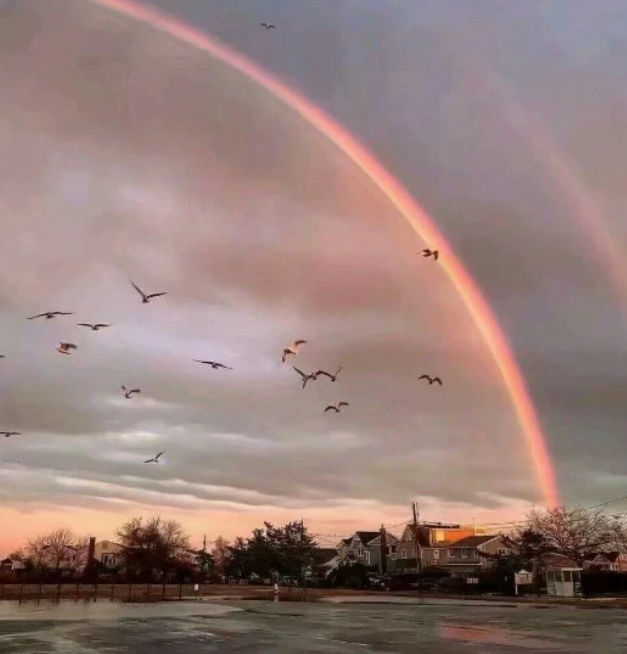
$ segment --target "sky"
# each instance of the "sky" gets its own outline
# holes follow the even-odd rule
[[[0,442],[0,553],[57,526],[108,539],[129,516],[157,514],[181,520],[195,538],[244,535],[263,523],[304,518],[326,546],[357,529],[400,528],[417,499],[423,519],[486,522],[515,520],[543,500],[513,405],[489,349],[441,265],[414,254],[426,246],[368,178],[317,131],[264,89],[208,55],[84,0],[23,0],[0,4],[0,151],[2,155],[0,261],[0,428],[23,433]],[[151,4],[218,38],[291,85],[355,134],[421,203],[483,291],[509,340],[536,406],[564,502],[586,506],[625,495],[627,348],[626,184],[627,91],[618,83],[627,65],[627,7],[618,1],[507,4],[490,0],[365,1],[160,0]],[[291,363],[306,371],[344,367],[335,383],[322,378],[302,389]],[[299,337],[308,341],[293,362],[281,364],[281,349]],[[147,291],[169,293],[143,306],[129,279]],[[75,312],[46,322],[24,318],[48,309]],[[219,360],[234,369],[213,371],[192,358]],[[79,321],[112,323],[97,333],[76,326]],[[442,389],[417,380],[424,373],[443,377]],[[60,340],[79,345],[70,357],[55,351]],[[119,385],[141,387],[141,395],[125,400]],[[341,399],[351,404],[338,415],[322,410]],[[159,466],[142,462],[165,449]],[[275,22],[278,30],[263,31],[261,21]]]

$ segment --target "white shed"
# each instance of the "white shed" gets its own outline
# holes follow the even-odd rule
[[[581,573],[584,568],[578,567],[561,567],[559,568],[550,568],[546,570],[547,586],[547,595],[555,597],[575,597],[581,595]]]

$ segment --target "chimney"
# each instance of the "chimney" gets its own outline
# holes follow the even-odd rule
[[[89,542],[87,558],[87,567],[93,566],[95,555],[95,549],[96,537],[90,537]]]
[[[384,525],[381,525],[380,531],[380,535],[381,561],[380,570],[381,574],[386,574],[387,570],[387,544],[386,531]]]

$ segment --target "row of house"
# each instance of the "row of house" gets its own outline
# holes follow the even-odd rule
[[[457,524],[423,523],[418,525],[407,524],[400,538],[386,532],[383,528],[378,531],[359,531],[337,543],[335,554],[326,562],[326,568],[330,571],[346,564],[359,563],[376,568],[381,573],[394,571],[424,569],[431,566],[446,568],[452,576],[459,577],[473,576],[480,570],[490,564],[486,555],[506,554],[510,551],[500,535],[482,533],[482,530]],[[382,547],[382,539],[386,540]]]
[[[352,536],[341,539],[335,548],[321,548],[316,555],[317,562],[330,572],[343,565],[361,563],[368,567],[374,567],[381,573],[441,567],[447,570],[452,577],[473,577],[481,570],[490,565],[490,555],[505,555],[511,552],[501,535],[484,533],[475,527],[435,522],[435,523],[408,524],[399,538],[382,528],[378,531],[356,531]],[[590,569],[627,572],[627,554],[615,551],[593,554],[586,557],[582,567],[577,567],[575,563],[557,555],[552,555],[547,567],[555,573],[549,579],[564,579],[564,574],[556,575],[558,570],[577,571]],[[97,542],[93,537],[89,544],[88,561],[95,561],[108,568],[115,568],[121,563],[124,547],[114,541],[104,540]],[[0,561],[0,570],[17,571],[24,567],[21,561],[5,559]]]
[[[416,570],[434,566],[446,568],[455,577],[473,576],[479,570],[489,565],[490,555],[506,555],[512,552],[501,535],[488,533],[472,526],[464,526],[458,524],[424,523],[417,525],[407,524],[400,538],[384,531],[359,531],[339,542],[326,564],[330,570],[346,563],[359,563],[377,568],[381,572],[406,569]],[[622,572],[627,572],[627,554],[616,551],[591,554],[585,558],[582,568]],[[382,558],[381,537],[385,538],[385,563]]]

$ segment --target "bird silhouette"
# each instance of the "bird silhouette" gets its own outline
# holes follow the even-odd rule
[[[149,303],[150,299],[166,295],[168,292],[161,292],[149,294],[145,294],[131,279],[130,282],[137,292],[141,295],[143,303]]]
[[[95,324],[83,323],[79,323],[76,325],[81,326],[87,327],[89,328],[93,331],[98,331],[102,328],[110,327],[112,325],[108,324],[104,324],[100,323]]]
[[[42,313],[26,318],[29,320],[31,320],[43,317],[48,320],[60,315],[71,315],[74,313],[72,312],[50,311]]]
[[[150,459],[144,461],[144,463],[157,463],[158,465],[160,457],[165,453],[165,451],[161,451],[154,457]]]
[[[431,377],[428,375],[424,374],[419,377],[419,380],[426,379],[429,383],[429,385],[433,385],[433,383],[438,383],[442,387],[443,383],[440,377]]]
[[[0,359],[2,359],[6,358],[6,355],[2,354],[0,354]]]
[[[295,371],[299,374],[301,378],[303,383],[302,386],[304,390],[306,386],[306,385],[309,380],[316,380],[316,377],[314,373],[307,374],[303,372],[294,366],[292,366]]]
[[[426,248],[427,249],[423,249],[420,253],[421,254],[425,257],[433,257],[434,261],[437,261],[439,256],[439,251],[437,250],[433,250]]]
[[[227,369],[232,370],[232,368],[220,363],[212,361],[199,360],[193,359],[194,362],[197,362],[203,364],[210,365],[214,370],[217,369]]]
[[[321,375],[323,375],[329,377],[332,382],[335,382],[339,373],[343,368],[342,366],[333,374],[331,374],[326,371],[322,370],[319,370],[314,373],[314,378],[316,378]]]
[[[71,343],[67,343],[61,342],[59,346],[57,347],[57,351],[63,354],[70,355],[71,353],[70,349],[71,350],[76,350],[77,348],[76,344]]]
[[[21,432],[13,431],[0,431],[0,436],[4,436],[6,438],[17,435],[21,435]]]
[[[324,412],[326,412],[330,410],[334,410],[337,414],[338,413],[340,412],[342,407],[345,406],[349,406],[348,402],[341,401],[343,402],[340,402],[336,405],[329,405],[325,408]]]
[[[284,363],[286,360],[287,356],[292,355],[297,355],[299,351],[301,345],[308,342],[305,340],[296,340],[289,346],[283,349],[281,361]]]
[[[263,22],[259,24],[267,30],[272,29],[276,29],[276,25],[267,23],[268,22]]]
[[[121,390],[123,391],[125,399],[131,399],[133,394],[136,393],[141,393],[141,389],[134,389],[128,390],[125,385],[121,385]]]

